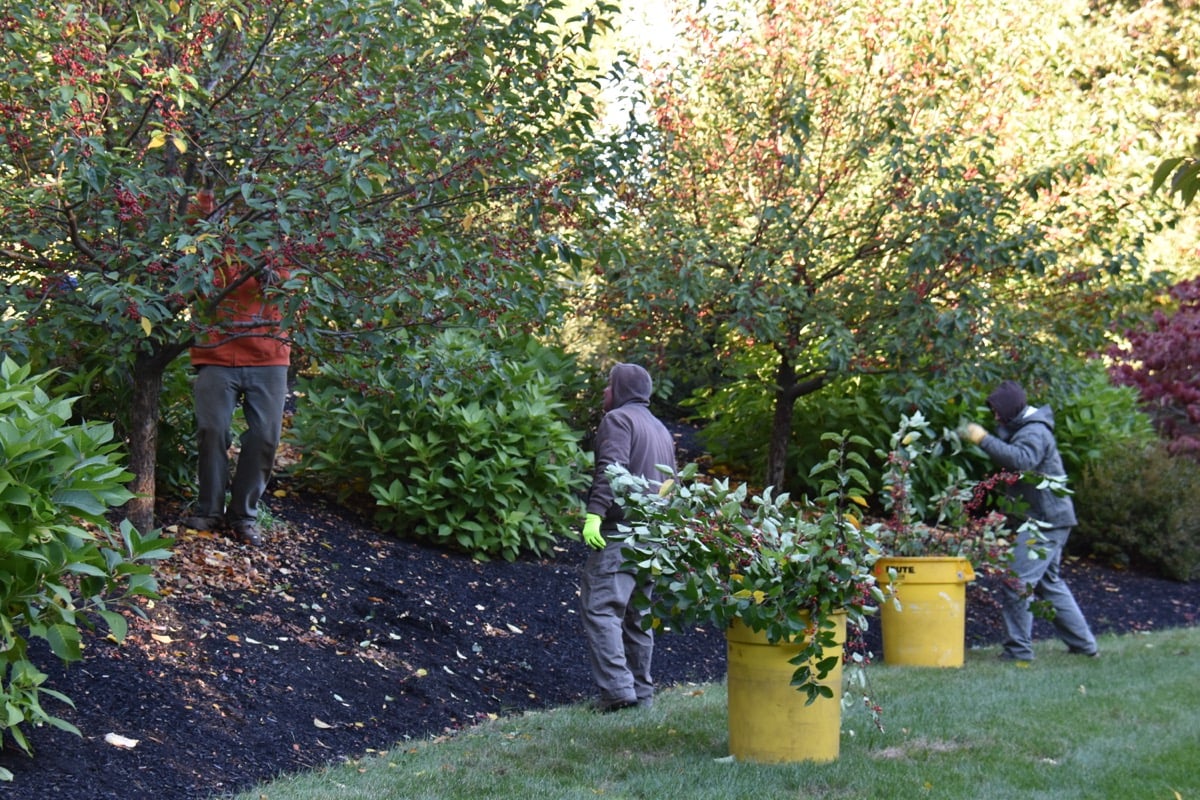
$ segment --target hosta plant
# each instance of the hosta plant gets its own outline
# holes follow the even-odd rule
[[[557,393],[569,363],[533,339],[513,337],[499,346],[469,332],[450,331],[384,359],[346,359],[321,365],[313,375],[302,376],[298,386],[303,397],[289,435],[304,457],[295,469],[302,481],[336,493],[339,501],[363,503],[383,529],[461,549],[482,560],[500,556],[512,561],[524,553],[549,553],[579,507],[578,490],[586,480],[588,460],[567,420],[567,409]]]
[[[125,486],[132,477],[120,464],[112,424],[74,423],[71,400],[51,397],[40,386],[43,377],[30,377],[30,368],[5,358],[0,364],[0,702],[5,710],[0,729],[27,753],[31,748],[21,726],[46,724],[79,733],[70,723],[52,715],[40,705],[44,696],[70,704],[70,699],[46,685],[47,677],[34,662],[29,649],[30,639],[44,639],[53,655],[68,663],[83,658],[81,629],[103,623],[118,643],[126,636],[127,622],[120,609],[138,610],[134,598],[156,594],[151,562],[169,556],[165,542],[154,533],[141,534],[126,521],[114,530],[107,518],[108,512],[132,498]]]

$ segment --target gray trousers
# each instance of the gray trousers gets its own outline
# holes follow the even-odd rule
[[[600,691],[600,700],[617,702],[647,700],[653,697],[653,684],[650,672],[653,647],[653,633],[640,627],[646,612],[635,608],[632,602],[635,591],[648,592],[648,587],[637,587],[634,574],[619,570],[623,560],[621,542],[613,542],[602,550],[592,552],[585,563],[581,583],[581,601],[584,629],[588,644],[593,678]]]
[[[1045,558],[1029,559],[1028,535],[1021,533],[1014,548],[1011,567],[1016,578],[1004,581],[1002,615],[1006,630],[1004,650],[1008,656],[1022,660],[1033,660],[1032,630],[1034,621],[1031,605],[1035,598],[1049,603],[1054,613],[1052,622],[1058,636],[1072,652],[1091,654],[1097,651],[1096,641],[1068,586],[1060,577],[1061,556],[1071,528],[1058,528],[1039,532],[1043,540],[1039,545],[1045,552]]]
[[[230,524],[257,519],[259,501],[271,476],[281,432],[283,411],[287,393],[288,366],[234,367],[205,365],[198,368],[193,387],[197,433],[199,494],[194,513],[200,516],[225,517]],[[229,486],[229,464],[228,451],[232,441],[231,424],[235,408],[240,401],[247,428],[240,438],[240,450],[233,482]],[[227,484],[231,493],[227,509],[225,503]]]

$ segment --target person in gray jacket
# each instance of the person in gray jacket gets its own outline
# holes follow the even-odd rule
[[[1060,575],[1061,555],[1076,520],[1073,502],[1067,493],[1065,469],[1054,436],[1055,421],[1050,406],[1029,407],[1024,389],[1016,381],[1003,381],[986,400],[1000,426],[995,436],[972,422],[964,428],[963,437],[980,447],[997,465],[1024,474],[1014,489],[1028,517],[1040,526],[1036,534],[1018,536],[1012,554],[1013,580],[1004,582],[1002,615],[1006,630],[1001,658],[1026,661],[1034,659],[1032,644],[1033,616],[1031,606],[1034,596],[1049,603],[1054,613],[1052,621],[1058,635],[1072,653],[1093,657],[1098,655],[1097,643],[1071,591]],[[1031,544],[1042,552],[1042,557],[1030,556]]]
[[[604,395],[604,414],[594,440],[594,469],[592,483],[586,498],[586,516],[581,537],[592,549],[582,571],[581,598],[584,630],[588,644],[593,679],[599,688],[599,697],[592,703],[596,711],[607,712],[636,706],[649,707],[653,700],[652,662],[653,632],[642,628],[645,611],[634,607],[634,591],[649,592],[649,586],[638,586],[634,573],[623,570],[622,541],[617,528],[623,518],[623,508],[617,503],[605,469],[614,463],[658,486],[676,473],[675,445],[671,434],[649,409],[653,380],[641,365],[621,363],[612,368]]]

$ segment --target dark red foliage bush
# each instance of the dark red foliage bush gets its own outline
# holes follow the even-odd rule
[[[1200,305],[1200,277],[1176,283],[1169,291],[1176,306],[1172,312],[1156,311],[1150,324],[1145,328],[1126,332],[1127,345],[1114,345],[1108,352],[1115,362],[1109,371],[1116,384],[1132,386],[1137,389],[1161,436],[1167,440],[1171,452],[1200,458]]]

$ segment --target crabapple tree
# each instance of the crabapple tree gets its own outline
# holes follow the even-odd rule
[[[1042,15],[1004,3],[881,0],[852,4],[826,0],[734,0],[712,4],[680,21],[678,44],[646,85],[648,114],[627,133],[645,144],[639,169],[626,169],[617,185],[620,249],[598,263],[594,301],[627,347],[652,357],[700,343],[728,363],[753,352],[762,366],[750,377],[774,398],[765,483],[782,486],[795,400],[848,375],[896,371],[945,382],[987,380],[1015,359],[1046,362],[1103,334],[1124,293],[1139,293],[1135,236],[1113,243],[1128,197],[1104,175],[1105,157],[1086,146],[1087,117],[1063,85],[1073,55],[1065,46],[1077,32],[1066,13]]]
[[[94,412],[116,416],[127,442],[137,498],[125,509],[137,528],[153,525],[156,454],[164,375],[200,332],[214,291],[213,266],[236,260],[256,270],[286,265],[292,277],[274,290],[301,358],[328,359],[347,349],[383,356],[407,337],[445,326],[539,325],[556,301],[541,278],[568,249],[561,235],[575,213],[573,186],[582,181],[598,71],[585,58],[593,36],[606,29],[614,9],[602,0],[580,13],[565,13],[562,2],[415,0],[250,0],[43,3],[14,1],[0,9],[0,206],[1,324],[6,351],[40,367],[61,367]]]

